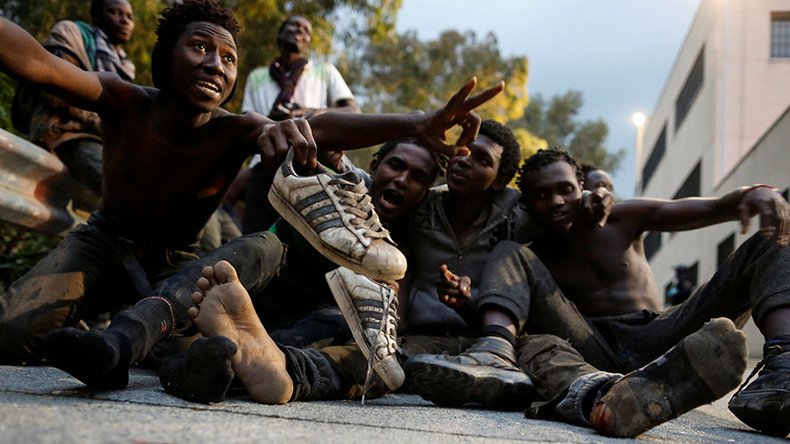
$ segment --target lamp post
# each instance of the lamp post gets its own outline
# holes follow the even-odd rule
[[[635,139],[635,186],[634,195],[637,196],[641,195],[642,190],[643,148],[643,142],[644,128],[647,118],[645,114],[641,112],[637,112],[632,115],[632,121],[636,128],[637,129]]]

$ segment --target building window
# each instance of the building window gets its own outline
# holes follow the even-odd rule
[[[648,232],[644,239],[644,250],[646,258],[649,261],[660,250],[662,243],[662,232]]]
[[[735,234],[733,233],[718,244],[717,249],[717,268],[721,267],[728,258],[735,248]]]
[[[696,197],[701,195],[701,161],[699,161],[695,167],[687,177],[682,185],[678,190],[673,199],[680,199],[688,197]]]
[[[675,103],[675,127],[676,131],[680,127],[688,113],[696,97],[702,86],[704,78],[704,60],[705,48],[703,47],[698,56]]]
[[[666,151],[666,124],[665,124],[657,140],[643,169],[642,176],[642,191],[643,193],[656,170]]]
[[[771,12],[771,39],[770,58],[790,58],[790,11]]]

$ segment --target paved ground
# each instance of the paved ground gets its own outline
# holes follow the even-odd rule
[[[393,395],[366,403],[347,401],[296,403],[284,406],[264,406],[243,398],[237,398],[212,406],[188,403],[164,393],[155,374],[140,370],[133,371],[129,389],[120,391],[91,392],[70,376],[56,369],[45,367],[0,367],[0,443],[56,443],[121,442],[128,443],[279,442],[372,443],[382,440],[386,443],[483,442],[624,442],[599,436],[590,430],[556,422],[525,419],[522,414],[469,409],[448,409],[435,407],[415,396]],[[721,402],[697,410],[640,436],[639,441],[768,443],[789,441],[769,438],[751,431],[728,413]]]

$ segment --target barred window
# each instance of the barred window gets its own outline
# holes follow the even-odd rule
[[[771,39],[770,58],[790,58],[790,11],[771,12]]]

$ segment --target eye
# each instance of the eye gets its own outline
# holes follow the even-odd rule
[[[573,192],[574,191],[574,187],[571,185],[566,185],[562,187],[561,192],[564,194],[569,194]]]
[[[193,48],[202,52],[205,52],[206,48],[206,46],[204,43],[198,42],[193,44]]]
[[[235,57],[229,54],[228,54],[224,56],[223,59],[227,64],[231,64],[235,63]]]

